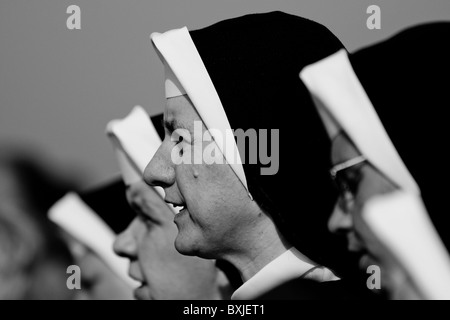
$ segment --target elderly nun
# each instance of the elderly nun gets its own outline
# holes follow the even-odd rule
[[[331,173],[340,190],[340,199],[329,221],[331,231],[347,235],[349,250],[360,254],[360,266],[364,272],[373,266],[381,268],[381,290],[386,290],[392,299],[450,299],[449,220],[447,213],[449,186],[447,182],[450,176],[445,166],[448,132],[446,116],[450,49],[445,40],[450,37],[450,23],[433,23],[410,28],[385,41],[350,55],[341,51],[304,69],[299,75],[310,91],[332,141],[331,158],[333,165]]]
[[[326,229],[326,220],[335,201],[335,193],[326,170],[329,166],[329,140],[307,90],[297,76],[301,69],[343,48],[342,43],[323,25],[304,18],[279,12],[248,15],[223,21],[199,30],[189,31],[186,27],[151,35],[151,40],[165,68],[166,107],[164,112],[165,136],[162,144],[145,170],[144,179],[150,185],[164,187],[165,201],[181,209],[174,219],[179,231],[174,243],[179,253],[211,259],[223,259],[234,265],[239,272],[244,284],[234,292],[232,299],[255,299],[292,280],[300,280],[287,297],[292,297],[313,283],[326,296],[324,283],[340,284],[337,275],[329,268],[343,254]],[[298,298],[308,298],[308,292],[303,292]]]

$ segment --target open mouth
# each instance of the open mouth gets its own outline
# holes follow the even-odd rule
[[[181,212],[186,209],[186,206],[184,205],[180,205],[182,206],[174,206],[175,212],[176,215],[180,213]]]
[[[128,276],[137,282],[141,284],[141,286],[145,285],[146,284],[145,280],[143,280],[139,277],[135,275],[130,272],[129,271]]]
[[[173,210],[175,214],[176,215],[185,210],[186,209],[186,205],[183,203],[172,202],[172,201],[165,199],[165,201],[168,205],[173,207]]]

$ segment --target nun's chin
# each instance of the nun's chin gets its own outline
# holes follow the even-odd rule
[[[178,228],[178,232],[177,236],[175,240],[175,247],[177,251],[181,254],[191,256],[195,255],[193,248],[194,239],[193,238],[193,233],[190,226],[191,221],[187,212],[185,213],[180,213],[176,216],[174,221]]]
[[[178,252],[183,255],[188,256],[194,256],[196,255],[192,248],[187,242],[181,239],[183,238],[178,236],[175,241],[175,247]]]
[[[150,295],[148,286],[145,284],[142,285],[134,290],[134,298],[137,300],[152,300],[152,299]]]

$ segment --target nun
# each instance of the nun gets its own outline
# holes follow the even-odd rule
[[[125,118],[111,121],[107,127],[107,134],[113,144],[115,153],[126,188],[121,196],[126,198],[131,208],[136,212],[132,222],[119,234],[114,243],[114,249],[117,254],[129,260],[129,275],[140,284],[133,293],[138,300],[213,300],[230,299],[231,291],[228,269],[223,270],[217,267],[216,262],[195,257],[183,256],[175,250],[174,241],[177,233],[177,229],[173,221],[177,209],[164,202],[164,190],[159,187],[149,187],[143,180],[143,174],[145,167],[161,144],[162,115],[157,115],[150,118],[146,111],[140,106],[136,106]]]
[[[137,286],[137,282],[130,278],[127,273],[127,260],[117,256],[113,251],[113,245],[116,235],[123,231],[131,221],[133,217],[133,212],[129,207],[124,196],[125,186],[119,178],[115,178],[110,181],[92,189],[80,193],[70,192],[57,201],[49,210],[48,216],[50,220],[60,227],[75,261],[75,265],[80,268],[80,284],[75,276],[72,284],[77,294],[76,298],[82,300],[133,300],[133,289]]]
[[[450,49],[445,40],[450,37],[450,23],[431,23],[410,28],[385,41],[349,55],[342,50],[306,68],[300,73],[300,77],[309,90],[331,140],[331,159],[333,166],[330,172],[340,192],[339,200],[329,220],[329,227],[332,232],[347,235],[349,250],[359,255],[359,265],[364,273],[370,266],[378,266],[381,270],[381,291],[386,291],[391,299],[450,299],[450,263],[448,252],[450,243],[449,218],[447,213],[449,186],[447,182],[450,176],[445,166],[448,137],[446,110],[448,106],[447,99]]]
[[[294,279],[300,279],[319,287],[324,283],[340,283],[338,275],[332,269],[332,263],[342,259],[340,248],[326,230],[326,221],[332,210],[336,195],[326,170],[330,164],[328,155],[330,143],[306,89],[297,76],[301,69],[343,48],[342,43],[324,26],[310,20],[281,12],[259,13],[222,21],[200,30],[190,31],[185,27],[151,35],[151,40],[165,68],[165,83],[166,105],[164,113],[165,138],[143,174],[148,185],[164,187],[165,201],[179,208],[174,221],[178,228],[175,246],[181,254],[212,259],[222,259],[234,265],[238,270],[243,283],[233,294],[232,299],[241,300],[255,299]],[[246,133],[248,139],[239,139],[237,133]],[[296,290],[291,290],[287,298],[294,297]],[[301,291],[302,281],[294,287]],[[278,292],[272,299],[280,298],[282,293]]]

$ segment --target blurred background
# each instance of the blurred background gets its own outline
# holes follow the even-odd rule
[[[107,179],[118,170],[111,147],[104,133],[105,126],[109,120],[125,116],[134,105],[142,105],[151,115],[163,111],[163,68],[152,48],[149,38],[150,33],[185,26],[191,29],[200,28],[221,20],[249,13],[279,10],[313,19],[325,25],[335,33],[351,51],[383,39],[408,26],[427,21],[450,20],[450,0],[339,0],[188,0],[95,0],[40,0],[36,1],[14,0],[1,0],[0,5],[0,145],[5,147],[2,152],[12,152],[7,146],[23,149],[56,172],[66,176],[83,189],[93,186]],[[69,5],[78,5],[81,10],[81,30],[69,30],[66,26],[67,15],[66,10]],[[365,12],[370,5],[378,5],[381,9],[381,30],[370,30],[365,26],[369,15]]]

